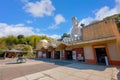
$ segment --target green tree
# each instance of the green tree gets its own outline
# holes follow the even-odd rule
[[[8,38],[2,37],[4,38],[0,38],[0,43],[1,45],[5,45],[6,47],[6,39]]]
[[[12,49],[14,45],[20,44],[31,45],[33,49],[34,48],[35,50],[36,44],[37,44],[41,41],[40,40],[46,39],[46,40],[50,41],[53,39],[48,37],[49,36],[44,35],[40,36],[36,35],[26,36],[22,35],[18,35],[16,38],[16,36],[12,36],[4,37],[0,38],[0,45],[4,45],[5,46],[9,49]]]
[[[62,39],[66,37],[69,38],[70,36],[70,34],[65,33],[61,36],[61,40],[64,40]]]
[[[84,25],[82,22],[80,26],[85,27],[85,23]]]
[[[34,50],[36,47],[36,38],[34,38]]]
[[[18,35],[17,38],[20,39],[24,38],[24,35]]]
[[[8,50],[7,46],[3,45],[5,44],[0,44],[0,57],[4,57],[4,54],[6,50]]]
[[[45,35],[41,35],[43,36],[40,36],[40,40],[47,39],[45,40],[49,40],[49,37]]]
[[[34,48],[36,47],[36,43],[37,45],[39,41],[44,39],[49,40],[49,37],[48,37],[44,35],[40,36],[34,35],[30,36],[27,36],[26,38],[28,45],[30,45]]]
[[[31,50],[29,45],[25,45],[23,49],[21,50],[25,51],[29,51],[30,53]]]
[[[7,42],[5,43],[9,46],[10,46],[14,45],[18,43],[18,39],[14,36],[8,36],[5,41]]]
[[[25,37],[23,36],[25,35],[19,35],[17,36],[19,44],[27,44],[27,41]]]
[[[26,51],[27,54],[25,56],[29,58],[32,57],[34,57],[34,54],[35,53],[31,52],[31,46],[29,45],[25,45],[23,49],[21,50]]]

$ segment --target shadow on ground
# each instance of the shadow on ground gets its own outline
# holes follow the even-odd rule
[[[71,60],[66,60],[62,61],[64,60],[54,59],[42,59],[44,58],[40,59],[30,58],[33,60],[41,61],[49,63],[54,63],[52,64],[63,66],[71,64],[74,62],[76,62]]]
[[[53,59],[49,59],[43,58],[37,59],[31,58],[38,61],[41,61],[49,63],[55,63],[53,64],[58,65],[72,68],[79,69],[87,69],[85,70],[90,69],[96,70],[103,71],[107,68],[111,68],[112,66],[99,65],[93,64],[88,64],[84,62],[77,62],[73,60],[65,60]],[[71,65],[70,66],[70,64],[71,64]]]
[[[64,66],[70,68],[74,68],[75,69],[87,71],[88,70],[93,70],[97,71],[102,72],[106,70],[112,70],[112,68],[116,68],[119,69],[119,72],[114,75],[117,75],[117,80],[120,80],[120,66],[119,68],[114,66],[107,66],[103,65],[91,64],[87,64],[83,62],[78,62],[70,60],[63,60],[49,59],[45,59],[41,58],[43,59],[34,59],[34,60],[47,62],[48,63],[54,63],[56,65]],[[113,80],[114,80],[114,79],[113,78]]]
[[[13,64],[21,64],[26,62],[9,62],[7,63],[6,64],[6,65]]]
[[[120,67],[117,68],[119,71],[117,75],[118,80],[120,80]]]

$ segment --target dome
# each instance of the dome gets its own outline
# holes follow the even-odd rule
[[[40,40],[40,42],[44,42],[48,43],[48,41],[44,39],[45,40]]]
[[[47,49],[49,47],[47,46],[43,46],[44,49]]]

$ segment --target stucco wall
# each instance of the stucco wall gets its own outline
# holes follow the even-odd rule
[[[108,44],[108,48],[111,60],[120,61],[120,53],[118,49],[117,45],[114,41],[114,43],[110,43]]]
[[[92,50],[92,46],[90,45],[86,46],[84,46],[84,51],[85,59],[94,59],[93,51]]]
[[[118,38],[117,37],[117,42],[119,51],[120,53],[120,34]]]
[[[106,20],[104,21],[105,20],[98,22],[83,28],[82,30],[83,40],[91,40],[103,38],[107,37],[116,36],[114,35],[119,33],[117,33],[117,29],[115,29],[116,27],[116,25],[114,21],[112,20]]]

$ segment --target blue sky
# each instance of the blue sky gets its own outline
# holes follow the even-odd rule
[[[73,16],[77,17],[78,22],[81,23],[88,24],[95,20],[102,20],[104,17],[119,13],[120,13],[120,0],[0,0],[0,37],[9,36],[9,35],[13,35],[18,36],[16,35],[22,34],[26,36],[31,35],[46,35],[55,38],[59,38],[62,34],[66,32],[69,33],[72,27],[72,23],[71,19]]]

